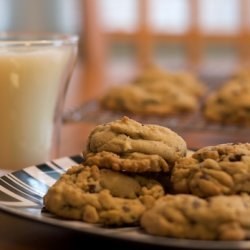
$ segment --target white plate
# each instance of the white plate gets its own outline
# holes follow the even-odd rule
[[[204,241],[179,239],[151,236],[146,234],[138,228],[134,227],[118,228],[112,229],[77,221],[59,219],[50,214],[43,211],[43,197],[49,188],[59,177],[66,169],[73,165],[80,163],[82,160],[81,156],[77,155],[78,156],[60,158],[53,161],[25,168],[22,170],[13,172],[5,175],[0,178],[0,209],[16,215],[43,223],[51,224],[56,226],[75,230],[97,236],[104,236],[110,238],[123,240],[129,242],[133,242],[146,244],[154,246],[171,247],[176,247],[184,249],[250,249],[250,241]]]

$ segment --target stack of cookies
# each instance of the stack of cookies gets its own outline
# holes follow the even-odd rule
[[[84,160],[81,165],[70,168],[48,191],[44,198],[44,203],[47,210],[61,217],[80,220],[91,223],[100,223],[106,225],[137,225],[144,211],[153,206],[154,202],[165,194],[163,186],[156,180],[155,175],[161,173],[168,173],[177,159],[184,156],[187,150],[185,141],[174,132],[169,129],[155,125],[143,125],[127,117],[123,117],[122,119],[96,127],[89,136],[87,147],[84,153]]]
[[[185,141],[173,131],[157,125],[144,125],[126,117],[122,119],[98,126],[89,135],[83,163],[72,167],[50,188],[44,198],[45,208],[50,212],[60,217],[79,220],[90,223],[97,223],[108,226],[140,225],[143,230],[150,234],[169,237],[206,240],[241,240],[250,238],[250,196],[250,144],[224,144],[202,148],[190,155],[186,155],[187,150]]]
[[[101,106],[107,109],[131,113],[131,114],[154,115],[170,115],[194,111],[199,107],[199,98],[204,94],[205,88],[204,86],[193,74],[186,72],[171,73],[151,65],[147,67],[142,73],[138,75],[134,81],[128,84],[114,87],[109,89],[105,96],[101,100]]]

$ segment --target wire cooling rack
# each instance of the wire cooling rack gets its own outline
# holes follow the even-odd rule
[[[163,126],[165,126],[178,131],[183,131],[190,132],[190,131],[215,133],[218,134],[241,135],[245,135],[250,141],[250,127],[242,126],[231,125],[227,125],[209,122],[204,116],[202,110],[202,101],[197,111],[178,115],[165,116],[147,115],[137,115],[128,113],[120,112],[116,112],[105,109],[100,106],[98,100],[92,100],[66,112],[64,115],[64,123],[73,122],[84,122],[88,123],[101,124],[113,121],[120,118],[125,115],[139,122],[146,124],[157,124]],[[213,78],[209,77],[207,78],[203,78],[203,82],[207,84],[208,88],[207,93],[208,94],[226,80],[225,78]]]
[[[239,126],[233,125],[226,125],[213,123],[206,120],[203,115],[201,108],[198,111],[186,114],[179,115],[173,116],[161,116],[145,115],[145,116],[130,114],[131,113],[116,112],[104,109],[100,107],[98,101],[94,100],[86,103],[80,106],[65,113],[64,118],[64,123],[71,122],[84,122],[98,124],[103,124],[120,118],[125,115],[139,122],[146,124],[156,124],[180,131],[201,131],[217,132],[233,134],[241,134],[245,133],[250,136],[250,127]]]

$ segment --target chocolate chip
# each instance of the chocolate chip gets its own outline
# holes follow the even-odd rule
[[[229,157],[229,159],[230,162],[240,161],[242,158],[243,155],[244,157],[244,154],[236,154]]]
[[[200,176],[200,180],[201,179],[209,180],[209,175],[208,175],[204,173]]]
[[[194,218],[189,218],[189,220],[190,224],[194,225],[198,222],[197,221],[196,222]]]
[[[116,98],[115,101],[118,108],[123,109],[125,106],[124,100],[119,98]]]
[[[77,169],[74,173],[77,177],[79,173],[80,174],[83,170],[84,169],[81,168]]]
[[[225,101],[223,101],[225,100],[220,97],[218,97],[216,101],[218,104],[224,104]]]
[[[129,207],[124,205],[125,206],[122,206],[123,211],[125,212],[129,212],[130,210],[130,208]]]
[[[250,113],[250,107],[245,107],[243,108],[245,112]]]
[[[152,105],[159,104],[159,101],[157,100],[151,99],[147,99],[142,101],[142,106]]]
[[[89,193],[95,193],[96,191],[96,185],[92,184],[89,184],[88,187]]]
[[[168,217],[168,221],[171,223],[175,222],[174,221],[172,218]]]
[[[195,200],[192,202],[192,204],[193,208],[197,209],[201,206],[200,205],[199,201]]]
[[[243,205],[245,208],[249,208],[249,204],[243,201]]]

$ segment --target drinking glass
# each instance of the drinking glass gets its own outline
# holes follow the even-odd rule
[[[0,168],[5,169],[18,169],[32,165],[42,163],[57,156],[60,138],[60,128],[62,120],[63,105],[70,77],[72,73],[76,59],[78,37],[73,35],[41,34],[5,34],[0,36],[0,140]]]

